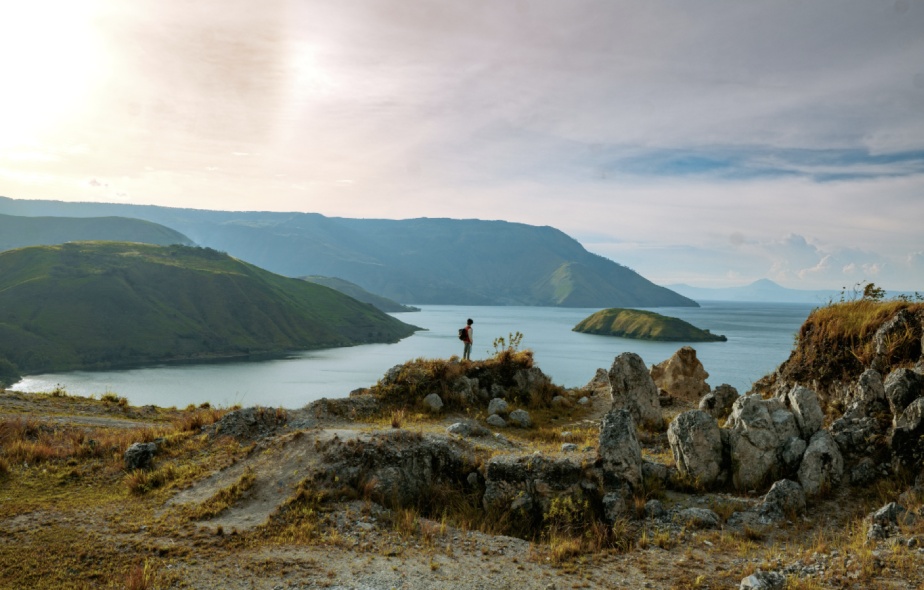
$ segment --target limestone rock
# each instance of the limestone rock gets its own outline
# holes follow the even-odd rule
[[[498,428],[505,428],[507,425],[506,421],[503,418],[496,414],[492,414],[486,419],[486,423],[491,426]]]
[[[678,512],[676,518],[677,521],[687,527],[701,529],[712,529],[717,528],[721,525],[721,520],[717,513],[709,509],[692,507],[684,509]]]
[[[885,394],[893,415],[893,425],[897,425],[898,420],[909,405],[914,401],[924,395],[924,376],[909,369],[897,369],[889,374],[884,383]]]
[[[845,418],[857,419],[871,416],[875,412],[885,409],[886,397],[883,377],[878,371],[868,368],[858,379],[856,384],[851,388],[847,408],[844,414]]]
[[[797,436],[794,436],[786,440],[780,448],[779,456],[784,470],[787,474],[796,474],[807,446],[806,442]]]
[[[529,428],[533,426],[532,420],[528,412],[522,409],[518,409],[511,412],[508,417],[511,422],[522,428]]]
[[[907,309],[901,309],[890,319],[883,324],[876,332],[873,337],[875,348],[875,356],[872,362],[872,368],[881,371],[886,371],[891,363],[891,359],[893,343],[900,340],[902,336],[910,331],[921,335],[923,320]]]
[[[891,450],[899,463],[909,469],[921,469],[924,464],[924,397],[920,397],[907,406],[898,420],[891,439]]]
[[[485,491],[482,502],[485,509],[520,510],[529,513],[540,521],[556,499],[568,498],[580,506],[591,487],[587,485],[584,471],[579,461],[569,457],[552,458],[539,454],[530,455],[501,455],[490,458],[485,470]]]
[[[741,580],[739,590],[782,590],[785,586],[786,580],[785,576],[777,572],[765,572],[758,570],[757,572]]]
[[[500,398],[493,398],[489,403],[487,411],[489,415],[494,414],[502,415],[507,413],[509,408],[508,404],[504,399]]]
[[[613,403],[613,409],[625,409],[629,411],[637,424],[646,424],[661,425],[661,413],[658,398],[658,389],[651,377],[642,359],[635,353],[627,352],[616,357],[608,374],[612,389]]]
[[[695,349],[689,346],[684,346],[678,350],[668,359],[651,367],[650,374],[656,385],[674,398],[695,402],[711,390],[705,380],[709,377],[702,364],[698,359]]]
[[[727,421],[729,450],[731,459],[732,481],[736,488],[742,490],[749,490],[758,488],[775,475],[779,467],[777,452],[781,442],[776,430],[770,409],[777,410],[783,406],[778,400],[765,400],[756,394],[739,397],[735,402],[731,413]]]
[[[798,480],[808,497],[817,495],[826,487],[833,486],[839,483],[843,474],[844,466],[843,458],[833,437],[826,430],[820,430],[811,439],[803,457],[798,473]]]
[[[287,413],[279,412],[272,408],[250,407],[230,412],[224,415],[210,430],[216,435],[231,436],[238,439],[245,440],[269,436],[275,433],[279,427],[285,424],[287,420]],[[337,401],[349,407],[363,404],[367,399],[375,403],[374,399],[368,396],[364,398],[354,398]]]
[[[603,417],[599,437],[598,456],[601,461],[606,483],[611,486],[617,486],[624,482],[636,490],[642,482],[642,467],[641,451],[636,434],[636,428],[634,420],[630,412],[623,409],[614,409]]]
[[[491,434],[489,430],[480,425],[475,422],[468,420],[455,423],[446,428],[448,433],[464,437],[478,437],[487,436]]]
[[[667,436],[675,462],[681,474],[708,488],[713,484],[721,471],[723,446],[718,424],[714,418],[702,410],[692,410],[678,415],[668,427]]]
[[[809,440],[824,424],[824,415],[816,393],[810,389],[800,386],[796,386],[786,395],[786,400],[797,423],[803,439]]]
[[[599,367],[593,378],[582,389],[585,394],[589,396],[598,396],[612,398],[612,388],[607,370]]]
[[[131,471],[137,469],[148,469],[152,466],[153,458],[157,450],[157,446],[154,442],[142,443],[134,443],[128,447],[123,456],[126,471]]]
[[[784,515],[791,514],[800,515],[804,513],[806,508],[806,496],[802,487],[795,481],[786,479],[775,482],[763,499],[761,511],[766,512],[770,510],[777,510]],[[772,505],[772,509],[768,508]]]
[[[435,393],[431,393],[424,398],[423,401],[424,406],[430,411],[435,413],[441,411],[444,406],[443,402],[439,395]]]
[[[726,384],[721,384],[712,391],[703,396],[699,403],[699,409],[707,412],[718,420],[727,417],[731,411],[734,402],[739,396],[738,392],[733,386]]]

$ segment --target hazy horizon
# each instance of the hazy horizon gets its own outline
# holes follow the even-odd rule
[[[339,217],[400,219],[420,217],[496,219],[556,227],[580,241],[587,249],[630,267],[655,283],[714,287],[746,285],[762,277],[794,289],[838,289],[868,280],[892,291],[924,290],[924,77],[924,4],[905,0],[761,0],[746,3],[709,0],[632,2],[627,0],[530,1],[366,0],[152,2],[35,0],[0,6],[0,66],[6,89],[0,100],[0,195],[16,199],[111,202],[222,210],[310,212]]]

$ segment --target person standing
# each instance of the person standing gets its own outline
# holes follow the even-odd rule
[[[469,318],[466,323],[465,333],[463,357],[463,360],[470,360],[471,349],[473,342],[473,327],[472,329],[473,320]]]

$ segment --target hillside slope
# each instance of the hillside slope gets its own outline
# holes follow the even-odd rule
[[[81,242],[56,246],[32,247],[0,253],[0,359],[5,357],[23,373],[84,368],[101,368],[166,361],[280,353],[289,350],[345,346],[373,342],[393,342],[411,334],[416,329],[362,303],[323,286],[278,276],[210,249],[106,242]]]
[[[64,217],[36,217],[16,216],[0,214],[0,251],[38,245],[54,245],[72,241],[90,241],[94,240],[136,242],[163,245],[179,244],[192,245],[192,241],[181,233],[164,226],[152,222],[123,217],[92,217],[86,218]]]
[[[305,277],[298,277],[304,280],[331,288],[360,301],[371,304],[381,311],[388,313],[398,313],[420,311],[419,309],[412,306],[407,306],[384,297],[379,296],[366,290],[351,282],[334,277],[326,277],[313,275]]]
[[[268,270],[292,277],[311,275],[335,276],[354,283],[371,292],[400,302],[430,304],[632,307],[697,306],[695,302],[668,289],[656,285],[626,267],[587,251],[578,242],[557,229],[500,221],[440,219],[387,220],[331,218],[316,214],[256,212],[228,212],[95,203],[66,203],[51,201],[19,201],[0,197],[0,212],[23,215],[51,215],[80,216],[123,215],[157,222],[184,233],[200,245],[215,248]]]

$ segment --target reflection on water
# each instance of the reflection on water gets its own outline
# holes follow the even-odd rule
[[[519,331],[524,335],[522,346],[533,350],[537,365],[557,383],[569,387],[585,385],[599,368],[608,368],[617,354],[629,351],[638,353],[649,365],[668,359],[684,343],[656,343],[571,332],[574,325],[598,309],[578,309],[527,307],[421,306],[422,312],[396,316],[426,329],[396,344],[380,344],[298,353],[286,359],[168,366],[104,372],[76,372],[30,376],[11,388],[22,392],[48,391],[61,384],[71,394],[89,396],[112,392],[125,397],[134,405],[150,404],[182,407],[207,401],[215,405],[260,405],[296,408],[323,397],[346,397],[352,389],[373,385],[390,367],[415,358],[446,358],[463,352],[456,333],[468,317],[474,318],[475,340],[472,359],[485,358],[493,354],[493,339]],[[713,386],[728,382],[744,394],[753,382],[770,371],[789,356],[795,334],[813,306],[796,304],[705,302],[701,308],[660,308],[654,311],[686,320],[696,326],[728,337],[728,342],[693,344]]]

